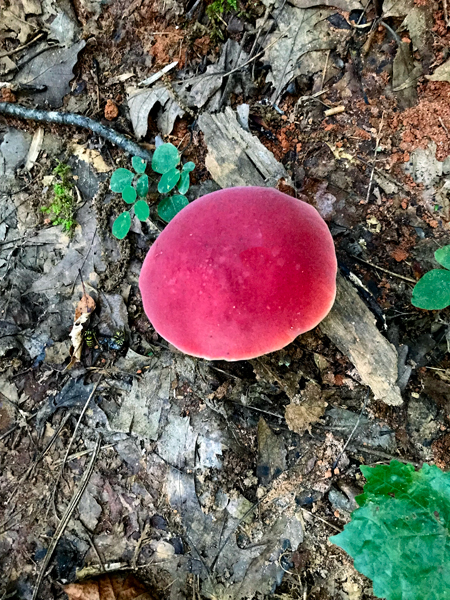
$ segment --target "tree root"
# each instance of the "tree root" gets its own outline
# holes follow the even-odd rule
[[[84,116],[72,113],[66,113],[55,111],[47,111],[29,108],[17,104],[2,102],[0,105],[0,114],[8,115],[24,119],[57,124],[68,125],[84,128],[89,130],[109,141],[133,156],[138,156],[150,162],[152,158],[151,153],[123,135],[110,128],[104,126],[96,121]]]

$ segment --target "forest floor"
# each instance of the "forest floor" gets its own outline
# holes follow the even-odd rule
[[[331,340],[320,327],[301,336],[283,350],[249,362],[204,361],[180,354],[155,332],[144,313],[137,280],[145,254],[165,224],[158,215],[156,181],[150,181],[150,217],[144,223],[134,219],[128,236],[120,242],[110,234],[113,221],[124,208],[124,202],[108,188],[113,169],[132,166],[129,154],[87,129],[0,115],[0,598],[114,598],[128,586],[131,598],[368,600],[374,598],[371,581],[356,571],[348,555],[328,540],[347,524],[365,482],[358,467],[400,461],[419,467],[425,462],[447,470],[450,465],[450,312],[419,310],[410,303],[415,282],[436,264],[434,251],[450,243],[450,32],[446,1],[406,0],[320,2],[313,0],[109,0],[7,0],[0,3],[0,103],[81,114],[137,142],[150,154],[162,140],[183,149],[183,161],[193,161],[189,202],[221,187],[266,182],[315,206],[328,223],[335,242],[341,275],[350,281],[369,310],[366,327],[376,327],[398,363],[397,405],[387,404],[353,362],[354,352]],[[85,291],[96,303],[78,362],[71,359],[71,334],[77,305]],[[269,176],[245,154],[245,148],[262,144],[274,167]],[[107,573],[116,595],[70,584]],[[69,206],[62,223],[55,223],[55,184],[66,188]],[[214,130],[216,114],[224,112],[230,129],[221,128],[221,147]],[[245,130],[247,145],[238,150],[233,127]],[[295,422],[285,410],[294,404],[306,409]],[[380,367],[367,356],[372,372]],[[157,73],[154,83],[141,83]]]

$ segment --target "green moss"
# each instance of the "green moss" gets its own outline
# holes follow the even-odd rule
[[[45,214],[49,215],[53,225],[61,225],[63,230],[71,235],[76,225],[74,217],[74,201],[72,177],[70,167],[63,163],[59,163],[52,172],[57,178],[53,186],[53,199],[50,205],[46,207],[42,207],[41,211]]]

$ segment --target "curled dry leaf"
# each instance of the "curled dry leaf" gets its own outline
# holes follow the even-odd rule
[[[317,422],[323,416],[327,403],[321,398],[321,390],[319,386],[312,382],[308,382],[300,397],[291,402],[286,408],[285,416],[287,424],[290,430],[295,432],[301,435],[306,430],[310,431],[311,425]]]
[[[90,316],[95,309],[96,308],[96,304],[93,298],[87,294],[83,294],[83,295],[78,304],[75,311],[75,322],[79,319],[82,314],[86,313]]]
[[[159,600],[159,595],[146,587],[132,574],[112,573],[114,574],[106,574],[96,578],[87,580],[80,583],[73,583],[65,586],[64,590],[70,600]]]
[[[84,312],[74,323],[72,329],[69,335],[71,339],[72,345],[71,356],[71,360],[67,368],[69,369],[77,362],[81,359],[81,355],[84,338],[84,325],[89,321],[90,317],[90,313]]]
[[[87,294],[84,294],[77,305],[75,312],[75,320],[71,331],[69,335],[72,343],[71,358],[69,365],[66,367],[69,369],[73,367],[75,363],[81,359],[81,355],[84,338],[84,327],[89,320],[91,315],[96,308],[96,304],[93,298]]]

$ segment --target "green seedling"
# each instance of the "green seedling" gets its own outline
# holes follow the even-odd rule
[[[215,0],[207,7],[206,12],[211,22],[212,27],[211,30],[210,35],[213,40],[219,39],[223,41],[224,37],[221,28],[224,23],[222,16],[223,13],[229,11],[237,11],[237,0]]]
[[[157,209],[159,217],[167,223],[183,208],[187,205],[188,201],[184,194],[188,191],[190,184],[190,173],[195,167],[194,162],[187,162],[180,169],[181,154],[174,145],[167,143],[159,146],[153,154],[151,167],[154,172],[160,174],[161,178],[158,184],[158,192],[165,196],[160,202]],[[136,174],[126,168],[120,168],[113,172],[110,183],[110,189],[114,192],[121,193],[124,201],[132,206],[135,216],[141,221],[146,221],[150,215],[149,207],[145,199],[149,189],[149,179],[145,172],[147,165],[146,161],[136,156],[132,160],[132,165]],[[123,239],[129,231],[131,226],[131,212],[127,210],[119,215],[114,222],[112,232],[116,238]]]
[[[425,274],[417,283],[414,288],[411,301],[413,305],[419,308],[430,310],[437,310],[445,308],[450,305],[450,245],[437,249],[434,255],[437,262],[441,264],[445,269],[434,269]]]
[[[450,598],[450,473],[445,473],[435,466],[424,465],[419,471],[415,471],[414,466],[393,460],[390,464],[373,467],[362,466],[361,470],[367,481],[363,494],[356,497],[359,508],[352,513],[351,522],[346,525],[343,532],[330,538],[330,541],[342,548],[353,558],[355,568],[373,581],[374,596],[391,600],[442,600]]]
[[[58,163],[52,173],[57,177],[57,181],[53,185],[53,192],[54,196],[51,204],[47,207],[42,207],[41,211],[49,216],[53,225],[62,225],[63,230],[71,235],[76,225],[74,217],[74,205],[73,184],[71,180],[71,171],[69,166],[63,163]]]
[[[207,7],[206,12],[210,18],[214,18],[219,16],[223,14],[224,12],[233,10],[236,11],[237,9],[237,0],[215,0]]]

